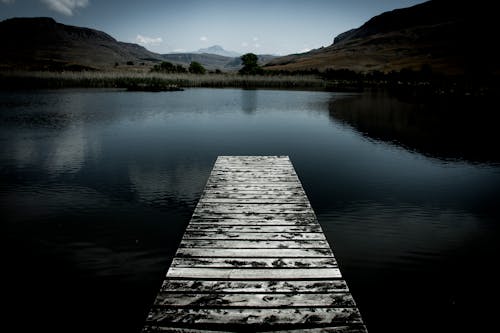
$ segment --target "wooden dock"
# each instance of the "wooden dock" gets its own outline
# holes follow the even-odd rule
[[[366,332],[361,316],[342,276],[332,252],[312,209],[288,156],[219,156],[216,162],[162,286],[147,318],[143,332],[330,332],[343,333]]]

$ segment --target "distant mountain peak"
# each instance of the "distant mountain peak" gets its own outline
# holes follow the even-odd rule
[[[214,45],[207,48],[201,48],[196,52],[201,53],[214,54],[229,57],[239,57],[241,54],[237,52],[225,50],[222,46],[218,45]]]

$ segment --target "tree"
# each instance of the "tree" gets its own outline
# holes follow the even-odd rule
[[[164,61],[159,64],[155,65],[151,70],[152,72],[173,73],[184,73],[188,71],[181,65],[175,65],[169,62],[165,61]]]
[[[258,64],[258,56],[252,53],[248,53],[240,57],[243,63],[243,67],[239,71],[240,74],[245,75],[250,75],[263,74],[263,70]]]
[[[195,74],[205,74],[206,70],[199,62],[194,61],[190,64],[189,68],[189,72]]]

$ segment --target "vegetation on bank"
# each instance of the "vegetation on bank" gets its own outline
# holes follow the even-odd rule
[[[419,70],[404,69],[400,71],[359,73],[346,69],[329,69],[322,71],[315,69],[291,72],[285,71],[267,70],[258,64],[256,55],[250,53],[242,56],[243,68],[237,73],[223,73],[219,70],[207,72],[201,63],[193,61],[188,68],[165,61],[152,67],[149,72],[116,71],[112,72],[85,71],[39,72],[0,72],[0,89],[85,87],[94,88],[124,88],[128,90],[155,91],[165,91],[180,90],[186,87],[216,87],[294,89],[316,89],[342,91],[361,91],[367,88],[388,88],[403,94],[412,94],[416,97],[439,95],[472,95],[476,96],[493,95],[500,91],[500,81],[497,76],[487,73],[453,77],[434,72],[430,66],[424,66]]]
[[[119,72],[0,72],[0,89],[40,88],[127,88],[139,86],[151,86],[159,90],[163,87],[170,89],[174,87],[207,87],[226,88],[230,87],[241,88],[266,88],[289,89],[327,89],[327,83],[319,77],[310,75],[278,75],[270,76],[226,74],[203,74],[181,73],[141,73]]]

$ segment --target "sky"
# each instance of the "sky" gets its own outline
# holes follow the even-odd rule
[[[0,20],[15,17],[51,17],[61,23],[91,28],[103,31],[120,41],[137,43],[152,51],[160,53],[185,52],[194,51],[214,45],[219,45],[228,50],[243,53],[251,52],[261,54],[283,55],[303,52],[331,44],[335,36],[347,30],[358,27],[372,17],[389,10],[411,6],[426,1],[422,0],[236,0],[144,0],[140,1],[122,0],[0,0]]]

